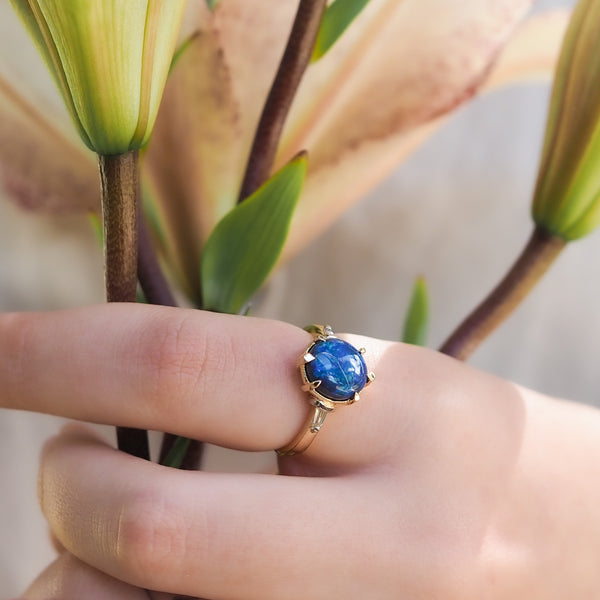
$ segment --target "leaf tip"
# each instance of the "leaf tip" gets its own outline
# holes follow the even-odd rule
[[[426,279],[421,275],[416,278],[414,284],[408,309],[405,317],[402,337],[402,341],[406,343],[420,346],[424,346],[426,342],[429,317],[429,297]]]

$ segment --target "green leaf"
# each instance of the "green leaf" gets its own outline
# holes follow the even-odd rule
[[[312,60],[317,61],[326,54],[342,35],[352,22],[368,4],[369,0],[334,0],[326,9],[321,25],[313,53]]]
[[[402,339],[403,342],[420,346],[424,346],[426,342],[429,315],[428,296],[427,287],[424,278],[420,277],[416,281],[413,290],[408,310],[405,318]]]
[[[214,10],[219,2],[219,0],[206,0],[207,4],[211,11]]]
[[[97,240],[102,248],[104,242],[103,225],[101,219],[97,214],[93,213],[88,213],[89,220]]]
[[[206,243],[201,262],[201,279],[204,309],[235,314],[240,312],[265,280],[276,263],[287,237],[292,216],[305,179],[307,158],[305,153],[301,153],[285,166],[251,196],[233,209],[218,223]]]

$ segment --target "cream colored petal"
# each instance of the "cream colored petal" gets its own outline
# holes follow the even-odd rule
[[[198,291],[198,263],[202,246],[215,224],[236,202],[243,165],[240,149],[239,109],[233,94],[231,73],[225,61],[220,36],[206,15],[201,15],[201,29],[177,63],[168,81],[153,136],[144,160],[145,171],[164,219],[167,238],[166,253],[187,293],[197,297]]]
[[[308,75],[304,91],[292,116],[297,122],[290,126],[281,157],[282,161],[300,147],[308,148],[314,164],[323,165],[339,160],[344,151],[369,141],[399,134],[448,112],[470,98],[482,84],[504,44],[531,4],[533,0],[465,0],[458,2],[443,0],[373,0],[368,23],[357,23],[363,27],[363,40],[352,51],[340,46]],[[327,61],[336,63],[329,87],[335,87],[335,93],[324,96],[311,86],[311,78],[322,78],[318,70],[332,71]],[[318,120],[312,120],[308,129],[302,125],[311,110],[319,114]],[[349,60],[353,64],[350,70],[343,62]]]
[[[328,168],[311,171],[309,162],[309,172],[282,257],[284,262],[296,254],[334,223],[340,215],[369,192],[424,142],[443,122],[444,118],[439,118],[413,129],[404,135],[366,142],[360,147],[360,151],[347,153],[343,160]]]
[[[313,148],[316,134],[345,101],[349,101],[352,84],[357,78],[356,72],[363,63],[369,50],[376,42],[389,17],[407,0],[371,0],[367,6],[326,56],[317,63],[312,65],[304,77],[285,131],[279,154],[279,164],[284,162],[283,156],[289,155],[294,147]],[[394,51],[394,45],[386,51]],[[373,90],[369,97],[374,97]],[[401,64],[399,57],[397,63]]]
[[[241,146],[244,157],[248,154],[259,117],[285,47],[298,5],[298,0],[225,0],[219,4],[214,14],[216,28],[220,31],[226,58],[231,70],[234,92],[243,110],[241,114]]]
[[[0,74],[0,183],[9,196],[23,208],[57,214],[80,212],[99,211],[100,202],[98,173],[94,155],[83,147],[78,140],[73,139],[59,129],[53,120],[53,115],[47,112],[43,113],[12,86]]]
[[[304,146],[310,153],[311,171],[286,251],[289,256],[332,223],[346,208],[367,192],[424,140],[452,109],[472,96],[485,81],[498,54],[532,0],[465,0],[459,3],[442,0],[373,0],[333,50],[309,70],[294,106],[279,163]],[[214,25],[218,33],[231,79],[231,93],[240,105],[238,138],[243,166],[265,98],[272,80],[297,8],[297,0],[252,0],[226,0],[214,12]],[[213,219],[196,217],[195,229],[204,235]],[[199,19],[205,28],[211,21],[211,15],[203,14]],[[183,214],[190,216],[200,209],[190,209]]]
[[[313,162],[288,243],[285,250],[285,257],[289,258],[326,229],[349,207],[367,193],[389,174],[445,121],[447,114],[417,126],[394,131],[390,135],[363,141],[347,148],[339,157],[328,164]],[[530,77],[536,78],[541,74],[550,75],[553,71],[568,18],[567,11],[553,11],[533,17],[522,25],[503,50],[489,75],[485,89],[496,89],[499,85],[518,82]]]
[[[553,10],[535,16],[526,21],[516,32],[508,45],[499,58],[485,85],[485,89],[492,89],[519,81],[539,79],[547,80],[551,77],[557,61],[560,49],[560,44],[564,36],[570,17],[570,12],[566,10]]]

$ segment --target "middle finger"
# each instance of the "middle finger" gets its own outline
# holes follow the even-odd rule
[[[41,505],[49,524],[67,550],[85,562],[121,580],[140,587],[174,593],[228,600],[278,599],[299,600],[307,597],[364,598],[389,570],[385,560],[373,561],[379,567],[359,572],[357,568],[366,555],[372,558],[388,545],[391,533],[385,519],[372,519],[377,494],[368,481],[357,484],[355,477],[317,478],[184,472],[137,460],[111,449],[79,428],[70,430],[46,446],[40,478]],[[393,561],[402,564],[397,551]]]

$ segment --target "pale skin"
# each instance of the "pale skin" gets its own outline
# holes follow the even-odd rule
[[[145,589],[162,590],[151,597],[161,600],[180,594],[212,600],[300,600],[551,599],[600,598],[600,411],[542,396],[428,350],[356,336],[345,336],[353,345],[366,347],[368,367],[378,376],[356,405],[337,408],[305,455],[280,459],[281,475],[222,474],[178,471],[123,455],[82,425],[70,426],[46,445],[40,467],[40,504],[52,532],[64,551],[24,595],[29,600],[84,598],[88,600],[147,600]],[[312,337],[301,329],[279,322],[157,307],[114,305],[51,313],[0,316],[0,407],[64,415],[82,421],[163,430],[246,451],[270,450],[286,445],[300,429],[308,413],[307,394],[301,391],[297,363]]]

